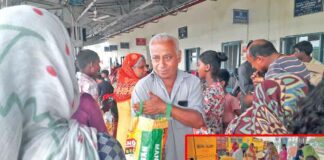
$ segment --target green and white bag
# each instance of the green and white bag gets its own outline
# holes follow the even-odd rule
[[[168,125],[168,121],[170,117],[170,109],[167,113],[166,117],[161,117],[157,119],[153,119],[142,116],[143,105],[140,102],[140,111],[132,121],[130,133],[128,135],[127,141],[132,143],[134,147],[128,146],[134,150],[128,150],[125,154],[133,154],[133,159],[140,160],[160,160],[165,159],[165,147],[167,136]],[[170,107],[172,106],[167,106]],[[126,149],[127,151],[127,146]]]

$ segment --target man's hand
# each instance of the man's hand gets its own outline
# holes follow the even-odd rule
[[[257,70],[256,72],[254,72],[251,76],[252,82],[253,80],[253,85],[255,86],[263,81],[264,81],[264,77],[261,77],[258,72]]]
[[[149,92],[150,98],[149,100],[143,102],[143,114],[153,115],[158,114],[165,114],[166,108],[166,103],[159,98],[159,97],[155,95],[151,92]],[[140,108],[140,103],[137,103],[133,105],[134,110],[138,112],[139,112]]]
[[[250,94],[245,95],[243,99],[243,101],[247,106],[251,107],[253,103],[253,94],[249,93]]]
[[[184,125],[194,128],[200,128],[204,125],[204,121],[202,116],[198,111],[191,109],[178,107],[173,105],[172,108],[171,114],[172,118],[180,122]],[[150,95],[150,99],[143,102],[143,114],[150,115],[162,114],[165,115],[167,104],[157,96],[150,92],[148,94]],[[135,111],[139,112],[140,108],[140,104],[138,102],[137,104],[133,104],[133,107]]]

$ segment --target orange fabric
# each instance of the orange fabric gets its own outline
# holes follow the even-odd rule
[[[119,70],[117,76],[117,85],[115,91],[115,97],[117,102],[123,101],[127,100],[131,98],[131,94],[135,85],[139,79],[134,72],[132,68],[138,61],[142,56],[141,54],[137,53],[129,53],[125,58],[123,62],[122,66]]]

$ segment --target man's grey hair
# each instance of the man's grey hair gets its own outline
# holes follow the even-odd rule
[[[169,40],[173,41],[174,45],[175,45],[175,49],[178,55],[179,54],[181,53],[179,47],[179,43],[178,39],[173,36],[172,36],[167,33],[159,33],[152,37],[149,43],[149,47],[150,53],[152,52],[151,49],[151,47],[154,41],[169,41]]]

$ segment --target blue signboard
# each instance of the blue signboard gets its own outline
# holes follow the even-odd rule
[[[323,4],[322,0],[295,0],[294,16],[301,16],[305,15],[319,12],[323,11]]]
[[[246,24],[248,24],[249,14],[248,10],[237,9],[233,9],[233,23]]]

